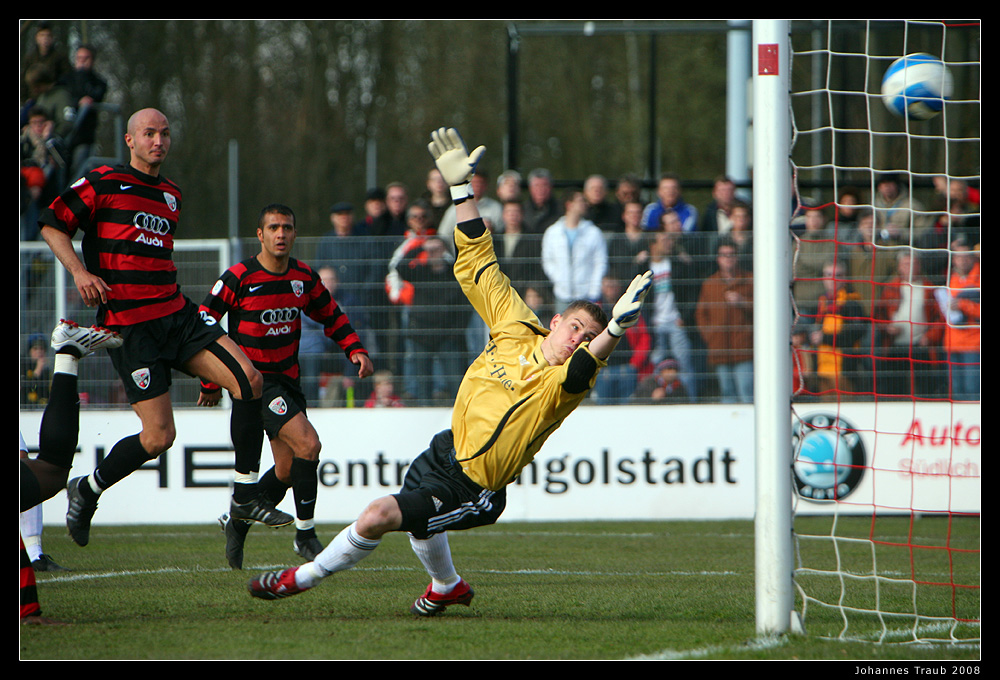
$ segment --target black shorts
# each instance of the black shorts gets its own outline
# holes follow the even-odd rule
[[[461,530],[494,524],[503,512],[506,502],[505,488],[494,492],[479,486],[465,475],[455,458],[452,431],[446,430],[435,435],[429,447],[411,464],[404,481],[403,489],[395,496],[402,514],[402,529],[419,539],[425,539],[434,534],[455,530]]]
[[[187,373],[183,365],[200,351],[206,348],[226,333],[217,323],[206,324],[198,313],[198,306],[185,297],[185,307],[173,314],[162,318],[127,326],[113,327],[124,338],[121,348],[107,350],[110,358],[123,383],[128,401],[132,404],[157,397],[168,392],[171,385],[171,368]]]
[[[282,427],[299,413],[306,413],[306,399],[298,381],[280,375],[264,373],[263,378],[263,388],[262,397],[264,429],[269,439],[276,439]]]

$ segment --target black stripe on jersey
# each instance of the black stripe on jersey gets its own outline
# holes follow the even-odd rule
[[[288,293],[290,282],[291,279],[276,279],[270,278],[264,281],[256,281],[252,280],[253,271],[249,271],[239,279],[239,287],[242,292],[241,297],[260,297],[270,295],[284,295]]]
[[[77,220],[85,225],[88,221],[90,210],[89,206],[82,199],[78,191],[67,191],[62,194],[63,203],[65,207]],[[51,224],[48,226],[55,226],[62,230],[64,229],[64,225]],[[55,199],[57,204],[59,199]]]
[[[181,195],[179,187],[171,181],[161,176],[151,176],[137,171],[129,166],[118,166],[101,173],[95,171],[86,175],[86,179],[93,185],[96,192],[101,195],[121,194],[123,190],[119,185],[128,185],[126,191],[140,196],[146,199],[159,202],[164,202],[163,192],[168,191],[179,200]]]
[[[118,300],[119,299],[109,299],[106,305],[107,309],[115,314],[121,314],[125,312],[141,308],[151,304],[159,304],[169,302],[176,299],[181,296],[180,288],[176,288],[171,295],[161,298],[149,298]]]
[[[531,331],[536,335],[545,337],[547,334],[544,330],[539,327],[535,325],[522,320],[518,320],[518,323],[520,323],[526,328]]]
[[[155,244],[138,243],[130,240],[116,239],[99,239],[95,237],[90,243],[98,249],[100,253],[114,258],[118,256],[130,256],[141,257],[168,262],[172,262],[172,250]],[[152,270],[142,270],[149,274],[151,279],[159,272]],[[100,267],[104,272],[114,268],[113,264],[111,267],[105,266]],[[171,275],[171,279],[175,279],[175,271],[163,272]]]
[[[108,223],[135,227],[133,220],[138,211],[134,209],[102,208],[96,212],[94,221],[98,223]],[[177,219],[172,219],[158,214],[157,217],[162,217],[167,223],[169,228],[166,234],[162,234],[150,232],[151,235],[158,236],[164,236],[173,235],[176,231],[178,222]],[[158,199],[154,197],[151,201],[160,203],[163,206],[162,192],[157,192]]]
[[[464,462],[475,459],[488,451],[495,443],[501,434],[506,424],[518,408],[524,404],[532,395],[530,394],[510,407],[501,419],[488,440],[478,451],[469,458],[461,459],[456,459],[460,462]]]
[[[115,269],[103,269],[101,275],[108,284],[156,286],[170,286],[176,282],[176,271],[140,270]]]
[[[480,278],[483,273],[488,269],[493,266],[499,266],[497,261],[495,260],[485,265],[477,271],[474,277],[474,283],[478,284]]]

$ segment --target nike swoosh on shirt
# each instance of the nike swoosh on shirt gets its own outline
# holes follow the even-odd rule
[[[253,286],[249,287],[249,291],[251,292],[255,292],[264,286],[263,285],[262,283],[261,285]]]
[[[129,189],[132,188],[132,185],[130,185],[120,184],[120,190],[124,191]]]

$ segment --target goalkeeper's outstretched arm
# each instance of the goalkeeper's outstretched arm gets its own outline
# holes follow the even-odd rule
[[[485,151],[485,147],[479,146],[470,153],[457,130],[453,128],[440,128],[432,132],[428,148],[442,177],[449,186],[452,199],[456,207],[456,222],[459,223],[479,218],[480,216],[474,200],[472,200],[471,178],[481,157]]]
[[[440,128],[432,132],[428,148],[442,176],[450,188],[452,199],[456,207],[456,221],[458,225],[479,219],[480,215],[472,194],[470,180],[485,149],[482,145],[470,153],[457,130],[453,128]],[[590,343],[591,353],[603,360],[610,355],[627,329],[637,323],[643,301],[650,288],[652,276],[648,270],[645,274],[636,276],[615,306],[608,327]]]
[[[652,280],[652,273],[648,271],[635,277],[612,310],[612,317],[607,326],[590,344],[590,350],[597,357],[603,360],[608,358],[626,331],[638,322],[639,316],[644,299],[650,288]]]

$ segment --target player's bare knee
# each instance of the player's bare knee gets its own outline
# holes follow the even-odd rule
[[[144,430],[140,438],[141,445],[151,459],[159,456],[171,447],[175,439],[175,431],[157,430],[154,431]]]
[[[140,435],[140,443],[145,451],[151,459],[157,457],[169,449],[172,445],[176,437],[176,429],[172,422],[171,424],[160,426],[145,426]]]
[[[277,462],[274,467],[275,476],[279,481],[288,486],[291,486],[293,482],[291,471],[291,466],[287,464],[280,465]]]
[[[315,461],[319,459],[319,455],[323,446],[317,436],[313,436],[305,442],[295,454],[295,457],[311,461]]]
[[[263,377],[259,370],[251,366],[246,376],[248,381],[253,399],[258,399],[262,396],[263,388]]]
[[[367,506],[357,520],[355,528],[358,533],[365,538],[376,539],[389,532],[399,529],[400,515],[398,506],[394,498],[387,496],[374,501]]]

